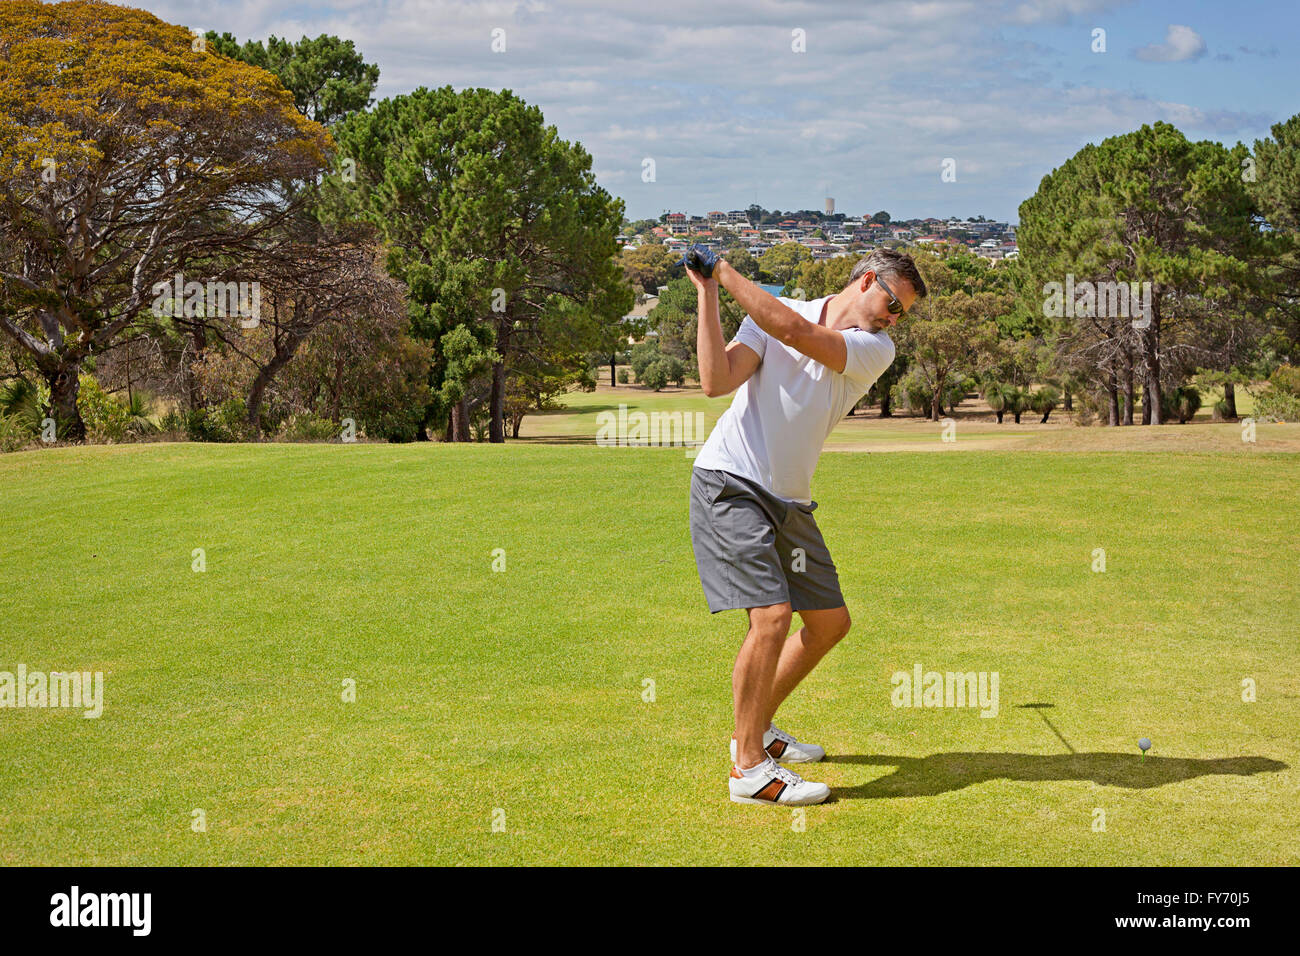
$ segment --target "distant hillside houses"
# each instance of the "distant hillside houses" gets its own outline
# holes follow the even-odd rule
[[[873,223],[868,217],[843,215],[810,218],[790,216],[761,227],[752,225],[747,210],[712,210],[701,216],[678,212],[667,213],[646,234],[617,236],[620,245],[635,248],[645,241],[660,242],[672,250],[682,250],[694,242],[714,248],[742,247],[756,257],[776,245],[794,241],[806,247],[815,260],[862,254],[882,244],[942,247],[966,246],[972,253],[995,261],[1018,256],[1014,225],[989,219],[930,218]]]

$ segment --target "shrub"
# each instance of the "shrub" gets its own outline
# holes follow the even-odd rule
[[[1212,417],[1214,422],[1222,422],[1231,420],[1229,413],[1229,406],[1226,399],[1219,399],[1213,406],[1213,413]]]
[[[184,415],[186,437],[191,441],[225,443],[243,441],[247,440],[247,412],[244,402],[241,398],[230,398],[218,406],[190,411]]]
[[[1292,396],[1300,397],[1300,368],[1287,365],[1281,365],[1270,375],[1269,384],[1273,387]]]
[[[336,440],[341,435],[341,428],[330,420],[316,417],[310,414],[300,414],[292,416],[282,424],[278,437],[284,440],[294,442],[318,442]]]
[[[620,384],[629,384],[630,379],[629,370],[626,368],[617,369],[617,382]]]
[[[656,360],[645,367],[642,373],[638,375],[638,379],[641,384],[652,389],[657,392],[667,385],[670,380],[666,363],[662,360]]]
[[[1254,417],[1258,420],[1273,420],[1285,422],[1300,422],[1300,397],[1270,385],[1256,401]]]
[[[1165,390],[1162,394],[1162,420],[1167,422],[1177,419],[1181,425],[1190,420],[1201,407],[1202,401],[1199,390],[1192,386],[1188,385]]]
[[[906,407],[907,411],[911,414],[928,417],[930,413],[931,394],[927,385],[914,373],[909,373],[896,383],[891,390],[892,399],[895,404]]]
[[[131,410],[121,401],[104,391],[92,375],[84,374],[79,377],[79,389],[77,399],[77,407],[85,425],[87,435],[92,441],[107,442],[119,442],[123,440],[132,421]]]
[[[665,356],[660,361],[663,365],[668,382],[684,387],[687,371],[686,363],[674,356]]]
[[[651,338],[646,341],[634,346],[631,350],[629,358],[629,363],[638,381],[642,381],[646,369],[654,362],[662,357],[657,339]]]

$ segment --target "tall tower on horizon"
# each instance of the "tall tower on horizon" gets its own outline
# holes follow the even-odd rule
[[[834,214],[835,210],[835,200],[831,197],[826,197],[825,202],[825,211],[828,216]]]

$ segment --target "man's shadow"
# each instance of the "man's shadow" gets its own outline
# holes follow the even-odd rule
[[[893,766],[895,772],[856,787],[834,789],[834,798],[889,798],[938,795],[996,779],[1027,781],[1077,780],[1132,789],[1147,789],[1206,775],[1249,775],[1288,769],[1288,764],[1268,758],[1247,756],[1207,759],[1184,759],[1147,756],[1144,760],[1134,753],[1074,753],[1045,755],[1010,753],[949,752],[917,758],[892,755],[854,755],[826,756],[825,762]]]
[[[823,758],[830,763],[852,763],[896,767],[893,773],[856,787],[835,789],[831,795],[836,798],[885,798],[934,795],[997,779],[1030,781],[1075,780],[1134,789],[1147,789],[1206,775],[1245,775],[1289,769],[1287,763],[1263,757],[1235,757],[1207,759],[1144,757],[1130,753],[1079,753],[1045,713],[1055,706],[1050,703],[1036,702],[1017,705],[1017,709],[1033,710],[1069,752],[1065,754],[972,753],[958,752],[933,754],[920,758],[885,755],[842,755]]]

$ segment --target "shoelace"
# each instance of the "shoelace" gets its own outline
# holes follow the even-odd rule
[[[803,783],[803,779],[797,774],[782,767],[779,764],[775,766],[774,777],[791,786],[796,786]]]
[[[793,744],[798,742],[793,736],[783,731],[774,724],[770,724],[770,728],[775,737],[789,744]]]

